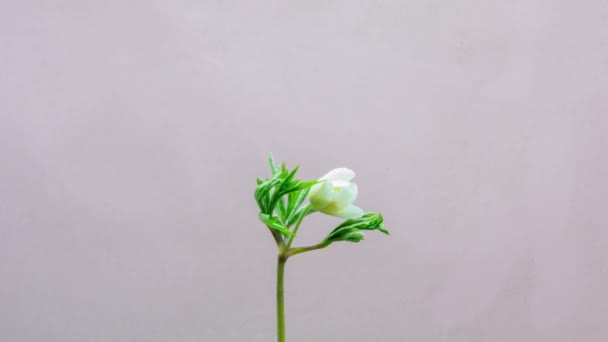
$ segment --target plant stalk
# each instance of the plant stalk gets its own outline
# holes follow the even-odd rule
[[[277,272],[277,286],[276,290],[277,310],[277,336],[278,342],[285,342],[285,328],[284,287],[284,273],[285,265],[288,258],[283,255],[278,255]]]

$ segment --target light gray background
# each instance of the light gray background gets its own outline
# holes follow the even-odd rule
[[[0,6],[0,336],[2,342],[140,341],[274,341],[274,249],[270,235],[258,221],[252,193],[256,177],[268,175],[265,159],[269,151],[292,166],[300,162],[302,178],[312,179],[339,165],[357,170],[362,208],[384,212],[392,237],[371,234],[361,245],[342,244],[289,261],[287,275],[288,336],[290,342],[349,341],[576,341],[599,342],[608,340],[608,221],[606,211],[608,160],[608,3],[604,1],[174,1],[3,1]],[[310,244],[321,238],[339,220],[317,216],[306,222],[299,241]]]

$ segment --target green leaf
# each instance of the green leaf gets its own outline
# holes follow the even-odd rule
[[[283,196],[305,189],[307,189],[318,182],[317,180],[303,182],[294,178],[299,166],[297,166],[289,173],[283,163],[280,172],[275,175],[279,175],[279,182],[274,185],[274,189],[270,192],[269,191],[270,196],[268,207],[273,210]],[[290,215],[297,206],[293,206],[286,214],[288,218]]]
[[[301,217],[303,215],[305,216],[315,211],[309,206],[305,206],[303,207],[296,207],[297,209],[293,211],[292,212],[288,218],[286,222],[287,226],[290,227],[298,221]]]
[[[294,218],[297,210],[305,200],[309,192],[309,188],[308,188],[292,192],[288,194],[288,202],[287,209],[288,217],[285,218],[285,222],[290,226],[295,222],[297,218]]]
[[[310,181],[303,181],[305,182],[300,181],[297,185],[296,183],[291,190],[292,191],[297,191],[301,190],[308,189],[314,185],[320,182],[319,180],[314,180]]]
[[[289,237],[289,236],[293,235],[293,231],[292,233],[286,226],[282,224],[278,218],[266,214],[260,213],[259,215],[259,219],[270,228],[279,232],[285,236]]]
[[[382,214],[376,213],[365,213],[362,217],[353,219],[348,219],[338,226],[326,237],[325,241],[330,242],[344,241],[355,242],[359,242],[364,239],[364,233],[361,231],[368,230],[377,230],[385,234],[389,234],[388,230],[384,227]]]
[[[287,197],[287,206],[286,211],[290,213],[294,211],[292,210],[296,207],[297,207],[296,203],[301,192],[299,191],[289,193],[286,197]]]
[[[268,161],[271,169],[272,175],[275,175],[279,170],[275,163],[274,158],[272,154],[269,155],[269,159]]]
[[[299,165],[296,165],[292,171],[288,172],[284,179],[284,182],[287,183],[291,182],[292,178],[293,179],[299,168]],[[285,167],[284,165],[283,163],[283,167]],[[287,172],[286,168],[285,171]]]
[[[254,196],[260,210],[260,218],[269,228],[279,232],[286,236],[290,236],[294,234],[288,229],[300,219],[309,214],[302,207],[311,186],[319,181],[302,181],[296,178],[299,167],[298,165],[290,171],[284,163],[277,165],[271,154],[268,161],[271,169],[272,175],[269,179],[256,178],[257,185],[254,194]]]
[[[277,211],[280,218],[284,221],[286,220],[287,208],[285,198],[280,198],[278,202]]]
[[[271,192],[274,186],[281,181],[280,174],[275,174],[271,179],[264,181],[256,187],[254,195],[255,198],[261,211],[264,213],[270,214],[275,207],[271,207]]]

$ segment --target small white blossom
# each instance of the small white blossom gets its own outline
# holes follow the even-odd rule
[[[345,168],[336,168],[319,179],[321,182],[311,187],[308,197],[312,208],[323,213],[344,218],[360,218],[363,214],[363,210],[357,207],[352,204],[357,196],[357,184],[350,182],[356,175],[352,170]]]

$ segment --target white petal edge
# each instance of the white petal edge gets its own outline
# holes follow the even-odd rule
[[[332,180],[331,183],[334,190],[337,190],[349,187],[351,183],[349,181],[339,180]]]
[[[355,172],[347,168],[337,168],[330,171],[322,177],[321,176],[320,180],[326,180],[333,181],[338,180],[345,181],[349,181],[355,178]]]
[[[356,206],[352,205],[350,205],[341,211],[333,214],[336,216],[348,219],[361,217],[364,213],[362,209]]]

